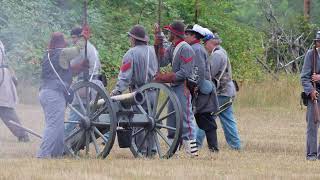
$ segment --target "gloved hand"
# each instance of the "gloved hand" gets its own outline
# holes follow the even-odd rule
[[[157,73],[155,76],[154,80],[155,82],[164,83],[173,83],[176,79],[176,74],[174,72],[171,72],[167,73]]]
[[[82,33],[81,34],[84,38],[84,39],[88,40],[90,37],[90,33],[91,35],[90,30],[90,29],[88,25],[89,24],[85,24],[83,27]]]
[[[111,96],[121,95],[122,93],[118,90],[115,89],[111,91],[113,92],[110,93],[110,97]]]

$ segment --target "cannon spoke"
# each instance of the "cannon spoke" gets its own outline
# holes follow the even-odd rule
[[[155,128],[156,131],[165,142],[170,148],[171,144],[168,139],[168,138],[165,137],[165,136],[159,129]]]
[[[95,136],[94,131],[90,131],[92,132],[89,134],[91,134],[91,138],[95,148],[96,152],[96,153],[97,158],[100,152],[100,149],[97,143],[97,140]]]
[[[90,114],[90,102],[89,104],[90,98],[90,87],[86,87],[85,90],[86,88],[86,113],[87,111],[86,115],[89,116]]]
[[[161,149],[160,144],[157,133],[154,133],[153,135],[155,143],[156,143],[157,151],[160,158],[162,157]]]
[[[152,117],[152,112],[153,112],[151,108],[151,103],[149,98],[148,93],[146,90],[144,93],[147,105],[147,109],[148,115],[151,115]]]
[[[82,132],[82,133],[81,137],[77,143],[74,152],[75,150],[75,153],[79,152],[80,147],[81,147],[83,142],[82,142],[85,137],[85,132]]]
[[[156,94],[154,103],[153,108],[152,117],[155,117],[156,116],[157,106],[158,108],[158,103],[159,99],[160,91],[159,89],[156,89]]]
[[[98,101],[100,97],[99,93],[97,93],[94,101],[92,107],[92,111],[95,111],[96,110]]]
[[[175,114],[177,112],[173,111],[169,113],[165,116],[157,120],[156,122],[159,122],[163,120],[168,118],[170,116]]]
[[[176,129],[177,128],[168,126],[161,124],[158,123],[157,122],[156,127],[160,128],[164,128],[170,130],[176,131]]]
[[[137,105],[138,109],[144,114],[147,115],[147,113],[141,105]]]
[[[144,128],[142,128],[138,130],[132,134],[133,137],[143,132]]]
[[[138,147],[138,152],[141,152],[141,149],[148,136],[150,131],[147,131],[145,136],[144,137],[142,141]]]
[[[65,121],[64,123],[77,124],[81,124],[81,122],[77,121]]]
[[[167,104],[169,101],[169,97],[167,97],[164,103],[161,105],[159,110],[155,118],[159,118],[159,117],[162,112],[164,108]]]
[[[111,124],[110,123],[100,122],[92,121],[91,124],[95,126],[110,126]]]
[[[73,111],[79,116],[83,119],[85,119],[85,116],[78,111],[75,107],[72,106],[74,105],[68,104],[68,107]]]
[[[79,104],[80,104],[81,109],[84,114],[88,113],[87,112],[84,107],[82,99],[81,100],[80,96],[78,92],[75,92],[75,94]]]
[[[108,107],[106,104],[103,108],[98,111],[99,112],[94,113],[94,115],[91,119],[91,121],[95,121],[98,117],[108,109]]]
[[[94,128],[94,132],[95,132],[102,138],[106,145],[108,141],[108,140],[96,127],[92,127]]]
[[[68,141],[69,140],[81,131],[83,130],[80,128],[77,129],[77,130],[73,132],[66,138],[65,139],[64,141]]]
[[[89,151],[89,150],[90,136],[88,131],[85,132],[85,137],[86,151],[86,155],[88,155]]]

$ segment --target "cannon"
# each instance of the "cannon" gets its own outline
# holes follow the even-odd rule
[[[74,93],[74,103],[68,104],[65,125],[74,127],[70,133],[65,135],[65,146],[66,152],[77,158],[84,157],[106,158],[109,154],[117,137],[120,148],[129,148],[134,157],[144,157],[149,158],[158,156],[160,158],[169,158],[173,156],[178,147],[182,130],[181,107],[179,100],[175,94],[167,85],[158,83],[152,83],[146,84],[130,93],[110,97],[105,88],[89,81],[81,81],[72,85],[71,89]],[[67,120],[71,113],[79,118],[76,120]],[[168,112],[168,106],[173,106],[173,112]],[[170,138],[167,137],[170,130]]]

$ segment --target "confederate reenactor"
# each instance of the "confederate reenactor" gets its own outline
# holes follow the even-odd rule
[[[176,21],[171,24],[163,28],[169,32],[169,40],[172,44],[166,49],[160,49],[156,50],[161,54],[158,60],[161,67],[166,66],[171,63],[172,67],[172,71],[167,73],[158,73],[155,77],[155,82],[167,83],[171,83],[171,88],[176,94],[180,101],[182,105],[182,114],[181,112],[183,123],[182,136],[183,144],[186,148],[186,152],[192,156],[197,156],[198,149],[196,143],[196,126],[192,109],[191,99],[191,95],[189,90],[186,85],[186,80],[191,76],[193,67],[193,61],[195,56],[194,52],[189,44],[184,41],[185,30],[185,26],[181,21]],[[164,37],[162,35],[158,35],[160,31],[159,27],[160,26],[156,25],[155,30],[155,47],[163,47],[162,45]],[[173,127],[175,126],[173,116],[168,118],[167,122],[169,126]],[[169,129],[168,134],[168,138],[172,140],[174,138],[172,133]],[[168,112],[172,112],[172,109],[169,109]]]
[[[320,41],[320,31],[318,31],[316,35],[315,43],[315,47],[307,52],[305,57],[303,66],[301,74],[301,81],[303,88],[305,94],[307,98],[307,111],[306,118],[307,122],[306,151],[306,160],[315,160],[319,159],[320,147],[316,145],[318,144],[317,137],[319,124],[319,104],[318,97],[320,89],[320,83],[319,85],[320,77],[320,65],[319,67],[320,61],[319,55]],[[315,107],[315,103],[318,105]]]
[[[131,48],[127,51],[122,60],[122,63],[118,77],[118,80],[114,89],[111,94],[112,96],[121,94],[129,88],[130,91],[133,91],[139,88],[143,85],[152,81],[157,71],[158,65],[157,59],[154,47],[148,45],[149,38],[146,32],[144,27],[140,25],[136,25],[128,32],[128,36],[130,40]],[[153,153],[156,153],[156,147],[154,143],[154,137],[149,136],[147,141],[142,148],[141,153],[147,153],[146,145],[151,146]],[[140,133],[136,137],[137,144],[141,144],[144,134]],[[148,93],[149,97],[150,96],[154,95],[153,91]],[[146,111],[148,109],[145,107]]]
[[[70,64],[71,60],[80,54],[80,50],[84,48],[84,42],[78,44],[76,47],[66,48],[66,44],[63,33],[58,32],[52,33],[47,52],[45,52],[42,62],[41,82],[39,96],[41,105],[45,115],[45,127],[40,149],[37,155],[38,158],[54,158],[62,156],[64,151],[64,121],[65,111],[67,103],[71,103],[69,86],[70,87],[72,80],[72,70]],[[82,34],[85,38],[89,38],[89,32],[87,27]],[[77,71],[80,69],[74,69]]]
[[[93,82],[104,89],[104,86],[100,78],[101,63],[99,59],[98,52],[94,46],[94,45],[89,42],[91,41],[87,41],[87,61],[86,61],[84,49],[82,50],[81,51],[79,55],[71,60],[71,64],[73,67],[78,66],[79,71],[81,72],[72,72],[74,73],[72,74],[77,76],[78,81],[83,80],[85,75],[84,71],[88,70],[90,72],[89,73],[88,77],[89,81]],[[72,42],[73,46],[76,46],[83,41],[82,31],[82,27],[76,27],[71,30],[71,34]],[[68,121],[78,121],[81,119],[78,114],[73,111],[70,111],[69,117]],[[72,103],[73,107],[79,111],[81,111],[81,108],[79,103],[77,99],[75,97]],[[67,123],[69,124],[66,124],[66,134],[70,134],[71,130],[75,128],[74,124]],[[79,95],[82,100],[82,102],[86,102],[85,97],[83,97],[80,93]]]
[[[199,80],[197,89],[193,93],[193,101],[195,105],[195,116],[197,124],[199,128],[205,131],[206,136],[209,149],[213,152],[219,151],[218,147],[217,132],[217,125],[213,114],[219,110],[219,106],[217,98],[216,90],[215,86],[211,80],[210,71],[208,64],[207,58],[208,56],[206,50],[201,43],[201,39],[204,38],[204,28],[196,24],[197,25],[187,27],[185,31],[185,41],[190,44],[193,49],[195,53],[194,63],[194,67],[197,67],[198,69]]]
[[[12,133],[13,135],[17,137],[19,142],[26,142],[30,141],[28,136],[24,130],[18,127],[11,124],[10,121],[12,121],[18,124],[21,124],[19,119],[16,113],[15,109],[18,102],[18,98],[16,88],[16,79],[12,71],[9,70],[9,66],[6,63],[5,58],[6,58],[4,46],[0,40],[0,117],[2,120]]]
[[[218,115],[223,129],[226,140],[231,149],[237,150],[241,150],[241,145],[240,138],[238,132],[236,119],[234,117],[232,103],[233,99],[235,98],[236,92],[235,86],[232,80],[232,73],[230,61],[228,57],[227,52],[220,46],[221,40],[218,36],[209,31],[205,38],[203,39],[205,43],[205,47],[210,55],[209,54],[208,60],[210,68],[211,76],[213,80],[216,84],[219,103],[220,109]],[[201,142],[203,140],[198,140]]]

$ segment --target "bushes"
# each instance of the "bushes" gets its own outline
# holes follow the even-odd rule
[[[69,35],[69,31],[75,24],[81,24],[82,8],[82,2],[73,0],[43,0],[39,1],[33,0],[20,0],[18,3],[9,1],[2,2],[0,9],[0,38],[6,45],[10,62],[17,71],[19,77],[25,79],[33,78],[34,80],[38,80],[39,68],[41,59],[51,32],[56,31],[62,31]],[[157,0],[138,0],[134,1],[128,0],[119,1],[111,0],[93,0],[89,2],[89,21],[92,31],[92,38],[89,40],[97,47],[102,63],[103,72],[107,74],[108,78],[113,78],[117,75],[121,60],[125,52],[129,48],[129,44],[126,32],[134,25],[138,22],[146,27],[151,36],[153,24],[157,21]],[[223,47],[228,51],[233,67],[234,76],[240,80],[255,79],[261,77],[261,71],[255,63],[255,57],[261,55],[262,51],[260,45],[260,39],[264,37],[253,29],[241,24],[234,20],[232,15],[234,7],[231,1],[214,0],[199,1],[200,14],[198,20],[201,25],[214,29],[218,31],[223,40]],[[186,24],[193,24],[195,20],[195,0],[183,0],[179,1],[171,0],[165,0],[162,14],[163,24],[167,24],[176,19],[184,19]]]

